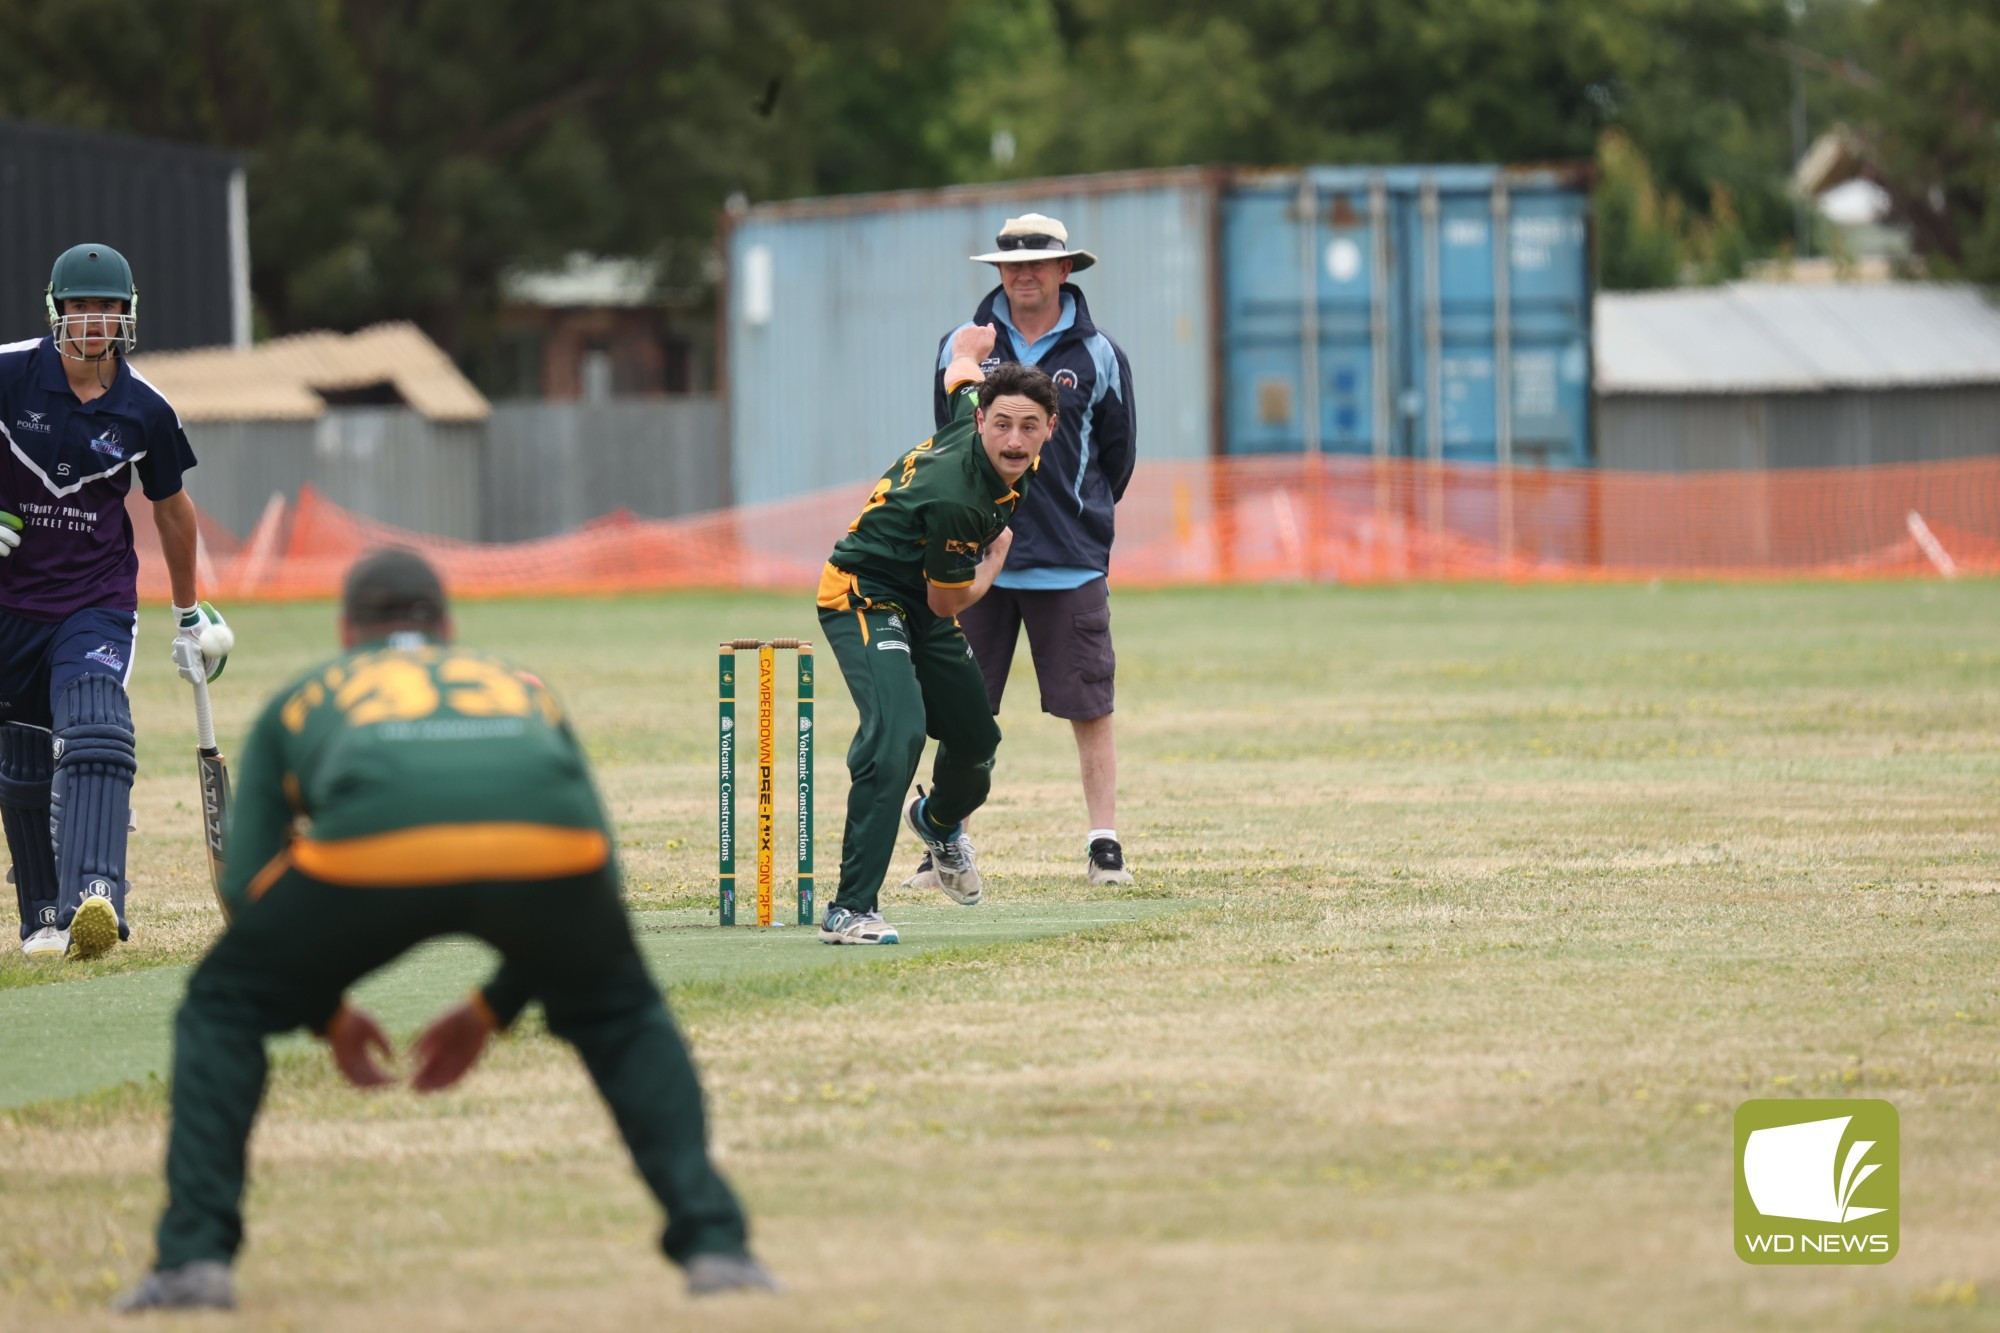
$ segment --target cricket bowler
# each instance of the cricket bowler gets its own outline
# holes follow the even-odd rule
[[[818,592],[818,616],[861,717],[847,760],[851,777],[838,890],[820,925],[820,939],[830,944],[893,945],[900,935],[878,912],[878,893],[893,854],[899,822],[907,822],[928,851],[939,889],[962,906],[978,904],[984,888],[962,822],[986,800],[1000,735],[981,672],[955,617],[987,593],[1012,541],[1008,525],[1033,480],[1035,466],[1056,418],[1057,392],[1046,372],[1013,362],[981,370],[996,338],[992,325],[960,329],[944,376],[952,409],[946,426],[893,463],[829,558]],[[930,790],[903,804],[929,736],[938,740]]]

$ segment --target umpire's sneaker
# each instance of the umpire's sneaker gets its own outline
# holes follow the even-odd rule
[[[1092,841],[1089,848],[1087,870],[1089,882],[1099,885],[1133,883],[1133,878],[1125,866],[1121,845],[1118,840],[1110,838],[1099,838]]]
[[[822,942],[838,945],[891,945],[899,943],[899,935],[895,927],[887,922],[876,912],[861,913],[830,905],[819,929],[819,938]]]
[[[168,1309],[235,1309],[232,1273],[228,1264],[213,1260],[193,1262],[173,1269],[156,1269],[149,1273],[131,1290],[114,1302],[113,1310],[123,1313]]]
[[[949,834],[936,833],[923,811],[927,800],[921,787],[906,808],[906,822],[924,843],[937,888],[959,905],[976,905],[981,901],[983,890],[982,880],[974,859],[974,848],[967,835],[962,820]]]
[[[107,953],[120,940],[116,913],[110,901],[102,896],[92,895],[86,897],[75,913],[69,929],[69,952],[72,959],[91,959]]]
[[[940,883],[931,857],[927,851],[913,873],[901,883],[901,888],[924,891],[940,889]]]
[[[50,926],[44,926],[32,933],[21,945],[22,953],[30,957],[59,956],[67,953],[69,946],[69,933]]]
[[[698,1297],[743,1291],[778,1293],[783,1291],[782,1285],[751,1256],[714,1253],[705,1253],[690,1257],[684,1269],[689,1294]]]

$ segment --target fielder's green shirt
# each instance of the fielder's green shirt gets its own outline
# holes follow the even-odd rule
[[[585,874],[604,865],[610,854],[609,830],[583,754],[554,698],[538,679],[495,657],[402,634],[315,667],[275,697],[259,716],[241,752],[222,893],[234,911],[259,896],[291,866],[326,883],[385,888],[490,880],[526,880]]]
[[[980,557],[1009,523],[1035,472],[1033,466],[1011,488],[994,469],[973,426],[979,386],[975,381],[953,389],[951,418],[942,430],[901,457],[879,480],[863,510],[833,550],[821,583],[817,604],[834,611],[889,604],[911,614],[928,608],[927,584],[956,589],[974,582]]]

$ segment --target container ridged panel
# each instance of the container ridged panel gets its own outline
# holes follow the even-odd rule
[[[1312,168],[1238,173],[1223,204],[1225,450],[1233,454],[1323,452],[1476,462],[1499,460],[1569,467],[1589,462],[1590,297],[1587,194],[1569,172],[1468,167]],[[1510,401],[1507,432],[1501,429],[1502,403]]]

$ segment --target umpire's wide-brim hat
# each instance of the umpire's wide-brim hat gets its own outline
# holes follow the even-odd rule
[[[1039,213],[1029,214],[1007,219],[996,239],[996,251],[970,257],[973,261],[997,264],[1032,262],[1048,259],[1071,259],[1075,273],[1093,266],[1097,257],[1089,251],[1069,248],[1067,228],[1059,220]]]

